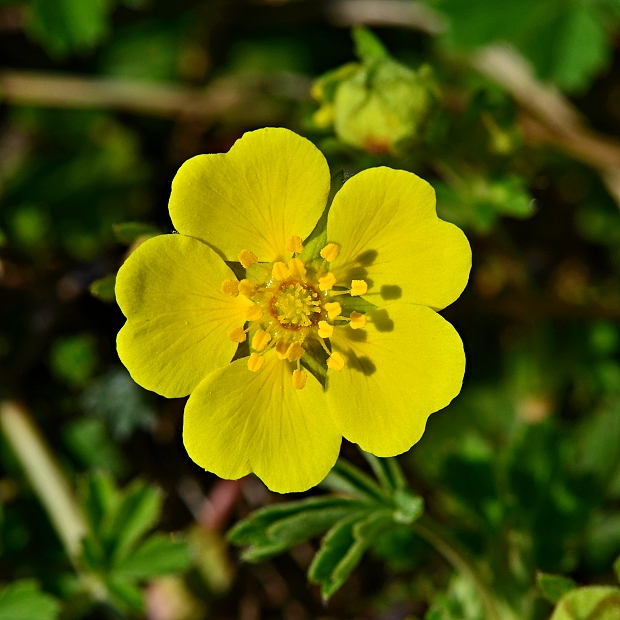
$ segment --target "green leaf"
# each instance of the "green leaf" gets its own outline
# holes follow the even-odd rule
[[[56,599],[48,594],[41,592],[37,583],[32,580],[20,580],[12,583],[0,590],[0,620],[52,620],[58,616],[59,605]]]
[[[120,495],[116,488],[112,478],[107,472],[98,471],[80,480],[80,500],[91,528],[94,532],[98,532],[101,528],[106,515],[116,510],[117,507],[120,502]]]
[[[111,274],[91,283],[89,290],[93,296],[105,302],[111,302],[115,301],[115,294],[116,274]]]
[[[242,553],[243,560],[251,562],[260,562],[274,556],[299,543],[309,539],[330,528],[336,522],[352,513],[356,513],[367,508],[367,504],[344,498],[332,497],[321,497],[271,506],[256,511],[245,520],[237,524],[228,534],[229,540],[234,544],[251,546]]]
[[[562,597],[558,603],[550,620],[617,620],[620,608],[620,588],[608,586],[589,586],[571,590]]]
[[[149,537],[140,547],[127,558],[115,567],[112,572],[113,576],[120,579],[145,579],[156,576],[185,571],[191,563],[191,554],[188,545],[183,541],[174,539],[170,535],[159,532]]]
[[[373,472],[385,490],[392,490],[401,489],[406,487],[406,480],[402,470],[396,458],[380,458],[366,452],[360,451],[373,470]]]
[[[124,492],[120,503],[114,515],[106,524],[104,539],[110,543],[113,563],[117,565],[125,560],[138,540],[156,524],[160,517],[163,498],[162,492],[158,488],[150,486],[139,480],[135,480]]]
[[[107,599],[108,603],[120,611],[124,613],[142,614],[144,611],[144,604],[143,595],[141,589],[123,579],[112,577],[108,577],[105,581],[108,595]]]
[[[411,524],[422,515],[424,508],[424,502],[422,498],[412,493],[408,490],[403,488],[398,488],[394,494],[394,500],[396,505],[396,509],[393,516],[395,521],[400,523]]]
[[[620,583],[620,556],[619,556],[614,563],[614,565],[613,566],[618,580]]]
[[[119,242],[129,245],[141,238],[146,239],[162,234],[160,230],[154,226],[149,224],[137,222],[127,222],[113,225],[113,231],[116,238]]]
[[[373,32],[366,28],[362,27],[357,27],[352,30],[352,36],[355,46],[355,52],[359,59],[367,63],[384,59],[389,57],[389,53],[381,41]]]
[[[28,4],[30,11],[30,19],[27,24],[27,32],[34,39],[43,45],[51,55],[59,57],[64,56],[72,52],[91,48],[103,40],[109,30],[109,15],[115,4],[110,0],[55,0],[51,2],[47,0],[31,0]]]
[[[572,579],[559,575],[555,575],[539,572],[536,576],[537,585],[543,596],[551,602],[555,604],[568,592],[578,587]]]
[[[366,474],[343,459],[339,459],[332,470],[321,484],[330,490],[349,495],[365,501],[384,503],[389,502],[389,498],[381,488]]]

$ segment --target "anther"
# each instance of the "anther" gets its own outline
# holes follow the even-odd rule
[[[275,279],[279,281],[284,281],[292,275],[286,265],[282,262],[275,262],[272,269],[272,274]]]
[[[246,297],[250,298],[254,296],[258,290],[258,286],[254,284],[247,279],[242,279],[239,283],[238,287],[240,293]]]
[[[271,340],[271,335],[263,329],[258,329],[255,333],[252,339],[252,348],[258,351],[262,351],[267,345]]]
[[[365,314],[360,313],[353,311],[350,316],[350,325],[352,329],[358,329],[365,328],[367,324],[367,319]]]
[[[319,282],[319,286],[320,290],[324,291],[331,290],[336,283],[336,279],[333,273],[329,272],[325,274],[318,277]]]
[[[242,250],[238,257],[240,262],[244,268],[248,269],[258,261],[257,257],[253,253],[248,250]]]
[[[328,314],[328,318],[332,320],[339,316],[341,314],[342,310],[340,303],[336,302],[329,302],[324,304],[324,307]]]
[[[305,353],[305,349],[297,342],[293,342],[288,348],[286,353],[286,357],[289,361],[294,362],[300,359]]]
[[[339,353],[334,351],[330,354],[332,355],[327,359],[326,363],[329,368],[336,371],[341,371],[344,367],[345,363],[343,358]]]
[[[237,297],[239,293],[239,282],[236,280],[225,280],[222,282],[221,289],[222,293],[229,295],[233,297]]]
[[[327,244],[320,252],[320,256],[327,261],[330,262],[334,261],[337,256],[338,256],[340,249],[339,245],[332,243]]]
[[[248,359],[247,365],[249,370],[253,372],[259,371],[262,367],[264,363],[264,357],[258,354],[253,352]]]
[[[278,341],[275,347],[277,355],[278,355],[279,359],[283,360],[286,359],[288,350],[290,345],[286,342],[281,340],[279,341]]]
[[[292,276],[297,277],[304,277],[306,274],[306,269],[304,264],[302,260],[298,258],[292,258],[288,263],[288,268]]]
[[[292,377],[293,388],[300,390],[304,388],[306,383],[307,378],[307,374],[304,370],[294,369]]]
[[[245,331],[242,327],[236,327],[228,332],[228,338],[234,342],[241,343],[245,341],[247,337]]]
[[[351,284],[351,288],[350,292],[351,296],[360,296],[366,294],[368,287],[367,283],[363,280],[352,280]]]
[[[263,310],[256,304],[254,303],[246,309],[246,320],[250,321],[254,321],[262,318],[263,314]]]
[[[302,239],[298,236],[292,236],[287,240],[286,245],[286,249],[291,252],[298,254],[303,251]]]
[[[318,322],[318,333],[319,337],[324,338],[331,338],[333,331],[333,326],[323,320]]]

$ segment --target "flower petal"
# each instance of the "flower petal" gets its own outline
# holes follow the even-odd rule
[[[265,128],[244,134],[226,154],[199,155],[185,162],[178,172],[173,182],[169,208],[173,224],[179,232],[199,238],[210,245],[225,259],[236,261],[241,250],[249,249],[262,261],[282,260],[291,254],[286,252],[286,239],[295,235],[304,238],[309,235],[324,210],[330,186],[329,168],[323,155],[311,142],[289,130],[281,128]]]
[[[338,372],[328,370],[327,399],[341,431],[345,438],[360,445],[362,449],[381,457],[392,456],[407,451],[422,435],[429,415],[447,405],[460,392],[465,366],[465,358],[461,339],[450,323],[428,307],[396,302],[367,314],[368,324],[365,330],[353,330],[348,327],[335,329],[331,339],[332,345],[345,359],[345,368]]]
[[[329,412],[322,385],[309,373],[304,389],[296,390],[292,384],[292,364],[280,360],[273,351],[266,355],[264,366],[256,373],[247,369],[247,359],[240,359],[210,374],[191,395],[185,410],[183,437],[188,454],[199,465],[225,479],[236,479],[252,471],[273,491],[281,493],[304,491],[321,482],[333,466],[338,456],[341,437]]]
[[[467,282],[471,264],[471,250],[466,237],[458,227],[437,218],[435,207],[435,192],[428,183],[410,172],[382,167],[362,171],[347,181],[335,197],[329,213],[327,230],[328,240],[341,246],[340,254],[330,267],[340,283],[347,284],[353,279],[366,279],[370,286],[365,298],[376,305],[395,299],[440,309],[452,303],[462,292]]]
[[[229,340],[227,334],[234,327],[243,325],[249,300],[241,296],[234,298],[220,292],[222,280],[235,278],[233,273],[213,250],[198,240],[181,235],[162,235],[146,241],[131,254],[119,271],[116,284],[116,295],[120,308],[128,320],[117,336],[117,346],[120,359],[138,384],[167,397],[179,397],[188,395],[208,373],[229,362],[238,346]]]

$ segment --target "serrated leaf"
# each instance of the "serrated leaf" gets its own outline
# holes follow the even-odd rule
[[[91,283],[89,290],[93,296],[105,302],[111,302],[115,301],[115,294],[116,274],[111,274]]]
[[[366,28],[362,27],[355,27],[352,32],[352,36],[355,46],[355,52],[359,59],[366,63],[384,59],[389,57],[389,53],[381,41],[373,32]]]
[[[383,490],[366,474],[343,459],[339,459],[332,470],[321,484],[321,485],[333,491],[340,492],[365,501],[384,503],[389,502],[389,498]]]
[[[102,532],[104,539],[109,545],[112,561],[115,565],[123,562],[139,539],[151,529],[159,520],[163,498],[161,491],[137,479],[126,489],[116,511],[106,523],[105,531]]]
[[[380,458],[361,450],[360,451],[373,470],[373,472],[384,489],[389,490],[401,489],[406,487],[406,480],[400,465],[395,457],[387,458]]]
[[[154,534],[139,546],[137,550],[130,555],[113,569],[112,574],[115,578],[139,580],[172,573],[181,572],[187,569],[191,562],[191,555],[189,547],[184,541],[176,540],[169,535],[159,532]]]
[[[59,605],[56,599],[48,594],[41,592],[37,583],[33,580],[21,580],[12,583],[0,590],[0,620],[52,620],[58,616]]]
[[[576,588],[577,586],[573,580],[564,576],[543,573],[539,572],[536,576],[537,585],[542,594],[546,599],[555,604],[568,592]]]
[[[354,543],[353,527],[360,519],[358,515],[353,515],[335,524],[332,528],[326,535],[321,542],[320,549],[316,554],[308,570],[308,579],[319,584],[329,579],[335,568]]]
[[[160,230],[154,226],[149,224],[137,222],[123,222],[112,226],[115,237],[118,241],[125,244],[131,244],[139,238],[150,238],[162,234]]]

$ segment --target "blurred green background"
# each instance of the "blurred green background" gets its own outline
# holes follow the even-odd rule
[[[371,539],[359,565],[326,605],[305,576],[319,543],[312,537],[267,561],[244,563],[224,533],[253,510],[290,499],[273,495],[254,477],[228,483],[200,470],[186,455],[181,440],[183,400],[165,400],[136,386],[117,358],[114,339],[124,320],[114,301],[114,276],[125,256],[147,237],[172,231],[167,211],[170,182],[181,163],[195,154],[226,151],[247,129],[283,125],[309,138],[326,154],[333,174],[383,165],[415,171],[436,187],[439,215],[465,229],[475,257],[470,282],[462,297],[442,313],[461,333],[469,362],[462,394],[447,408],[431,416],[424,438],[399,460],[411,488],[424,499],[426,513],[444,528],[499,603],[499,619],[549,619],[561,594],[576,586],[609,586],[554,614],[554,619],[620,619],[620,591],[613,565],[620,552],[620,0],[184,0],[0,0],[0,562],[0,620],[147,618],[151,620],[364,618],[373,619],[480,620],[490,618],[474,579],[404,522]],[[364,471],[372,471],[354,446],[346,444],[342,455]]]

